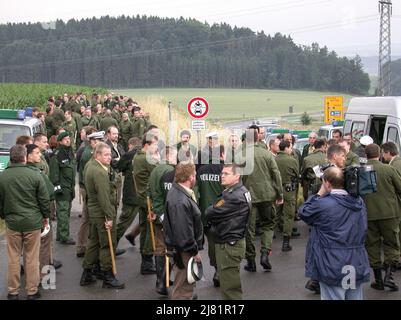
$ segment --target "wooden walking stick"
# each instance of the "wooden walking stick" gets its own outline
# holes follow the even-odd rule
[[[153,251],[155,251],[156,250],[155,239],[154,231],[153,226],[153,222],[151,218],[151,205],[149,196],[147,196],[147,200],[148,214],[148,218],[150,226],[150,232],[152,244]]]
[[[115,276],[117,274],[115,260],[114,252],[113,247],[112,239],[111,234],[111,230],[108,228],[106,228],[108,236],[108,239],[110,252],[112,263],[112,271]],[[106,220],[107,222],[107,217]]]
[[[166,288],[169,288],[170,284],[170,278],[169,280],[170,273],[169,267],[170,268],[169,262],[169,258],[166,253],[165,259],[166,258],[165,264],[166,276]]]

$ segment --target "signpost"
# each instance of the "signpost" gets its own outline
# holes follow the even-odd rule
[[[344,114],[343,97],[341,96],[327,96],[325,97],[324,106],[324,110],[325,118],[324,120],[325,124],[330,124],[334,121],[340,121],[344,120]]]
[[[194,130],[197,132],[198,148],[199,151],[201,147],[200,142],[200,133],[202,130],[206,130],[206,121],[204,120],[198,120],[204,118],[208,114],[209,110],[209,105],[207,101],[203,98],[201,97],[196,97],[191,99],[188,103],[187,108],[189,114],[193,119],[191,124],[192,130]]]

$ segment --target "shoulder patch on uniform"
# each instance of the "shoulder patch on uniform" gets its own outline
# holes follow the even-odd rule
[[[220,199],[219,201],[215,203],[214,207],[218,208],[219,207],[223,206],[225,202],[224,199]]]
[[[244,195],[248,203],[251,203],[251,195],[249,191],[248,191],[244,193]]]

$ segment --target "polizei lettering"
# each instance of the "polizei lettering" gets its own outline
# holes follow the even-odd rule
[[[207,181],[220,182],[220,175],[216,174],[203,174],[199,176],[202,181]]]
[[[168,305],[163,304],[163,306],[157,307],[156,314],[159,315],[181,315],[185,318],[187,317],[190,311],[190,307],[166,306]]]

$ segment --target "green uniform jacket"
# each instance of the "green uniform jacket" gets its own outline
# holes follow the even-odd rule
[[[112,117],[119,122],[121,121],[121,116],[119,112],[120,111],[112,110]]]
[[[384,164],[377,160],[368,160],[367,165],[373,165],[374,168],[377,174],[377,192],[366,195],[364,198],[367,209],[368,217],[368,221],[388,219],[399,217],[400,213],[399,214],[398,198],[401,194],[401,179],[395,168],[387,164]]]
[[[141,150],[134,156],[133,163],[133,174],[135,186],[137,192],[138,198],[140,201],[142,206],[147,206],[147,196],[149,195],[148,190],[148,184],[150,175],[153,170],[156,166],[156,163],[154,164],[149,163],[146,157],[146,152]]]
[[[85,188],[87,192],[88,203],[87,203],[89,218],[103,218],[107,217],[107,220],[112,220],[116,218],[116,212],[115,207],[113,207],[112,191],[111,191],[109,175],[108,173],[97,160],[92,160],[87,163],[86,168],[84,174],[84,180]]]
[[[275,158],[278,168],[280,172],[283,185],[289,184],[293,181],[298,181],[299,173],[299,165],[297,160],[292,156],[280,151],[276,157]],[[289,193],[291,193],[291,197],[290,197],[292,200],[294,193],[295,195],[295,190]],[[288,192],[287,193],[284,189],[284,196],[286,196]]]
[[[46,160],[44,153],[42,151],[40,158],[41,158],[41,162],[34,165],[39,169],[39,170],[48,176],[49,176],[50,171],[49,166]]]
[[[133,137],[133,130],[132,123],[128,120],[126,121],[122,121],[121,120],[120,125],[122,140],[128,143],[129,138]]]
[[[391,166],[395,168],[400,175],[401,175],[401,157],[397,156],[395,157],[394,157],[392,161],[390,163]]]
[[[269,201],[270,202],[283,198],[283,192],[281,176],[273,155],[258,144],[247,144],[245,149],[247,154],[250,154],[250,148],[254,148],[254,157],[253,172],[249,175],[243,176],[244,186],[251,192],[252,203],[257,203]],[[244,158],[241,162],[245,161]]]
[[[68,122],[68,121],[63,122],[62,126],[69,134],[72,148],[74,149],[72,150],[76,150],[77,129],[77,125],[74,119],[72,119],[72,120]]]
[[[86,118],[88,117],[84,116],[80,118],[83,126],[91,126],[97,129],[99,129],[99,122],[97,118],[98,117],[93,116],[90,118]]]
[[[48,176],[42,171],[38,168],[38,164],[36,163],[32,163],[28,162],[27,165],[27,167],[35,171],[38,171],[42,177],[45,183],[48,193],[50,201],[53,201],[55,198],[54,190],[54,186],[51,182]]]
[[[133,150],[129,151],[122,155],[117,167],[118,171],[122,172],[124,176],[123,193],[122,200],[123,204],[126,204],[131,206],[135,206],[139,204],[133,178],[133,173],[132,162],[133,158],[138,151],[138,148],[134,148]]]
[[[316,177],[315,172],[314,174],[313,168],[317,165],[322,165],[326,163],[327,163],[327,158],[325,153],[321,150],[315,150],[312,154],[308,155],[304,160],[302,174],[302,180],[306,180],[310,182],[314,182],[318,184],[321,184],[320,179]]]
[[[44,181],[38,169],[33,169],[28,167],[24,164],[10,164],[0,175],[0,215],[5,221],[8,228],[14,231],[21,232],[28,232],[41,229],[43,222],[43,218],[50,218],[50,206],[49,195]]]
[[[50,160],[50,179],[54,186],[60,186],[63,192],[55,195],[56,200],[72,201],[75,196],[75,162],[73,154],[71,148],[60,145],[56,150],[52,156]]]
[[[348,166],[358,166],[360,164],[359,161],[359,156],[355,154],[355,153],[350,150],[348,154],[347,155],[345,164],[346,168]]]
[[[86,164],[87,164],[92,157],[93,153],[93,150],[91,146],[89,145],[90,146],[86,146],[83,152],[80,160],[79,171],[79,184],[80,186],[84,186],[84,172]]]
[[[51,122],[53,135],[54,134],[55,134],[58,128],[62,126],[62,124],[65,120],[64,112],[61,109],[55,108],[52,115],[53,121]]]
[[[143,135],[146,128],[146,124],[143,118],[134,118],[132,125],[133,129],[133,137],[137,137],[142,138]]]
[[[118,128],[119,128],[118,121],[113,118],[109,116],[106,116],[100,120],[100,130],[106,132],[109,127],[114,126]]]
[[[49,115],[46,115],[45,119],[46,133],[48,138],[49,138],[56,133],[55,132],[53,128],[53,123],[54,119],[53,116]]]
[[[167,195],[167,191],[163,184],[162,177],[165,173],[170,172],[174,170],[174,166],[166,163],[167,164],[161,164],[157,166],[151,173],[149,179],[149,184],[151,197],[152,201],[153,211],[156,215],[160,216],[165,213],[165,202]]]

